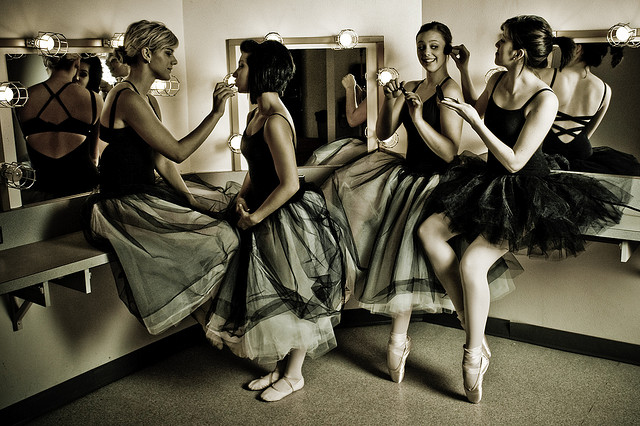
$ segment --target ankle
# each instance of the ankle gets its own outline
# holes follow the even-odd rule
[[[394,346],[402,346],[406,343],[407,339],[407,333],[397,333],[391,332],[389,338],[389,345]]]

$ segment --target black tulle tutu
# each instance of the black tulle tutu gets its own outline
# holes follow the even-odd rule
[[[425,215],[443,212],[449,217],[452,231],[460,233],[471,239],[481,235],[494,245],[507,244],[511,252],[525,251],[530,255],[574,255],[584,249],[585,240],[582,233],[599,230],[619,222],[622,214],[623,205],[629,201],[630,195],[624,188],[580,174],[559,172],[529,174],[523,173],[503,174],[489,170],[484,160],[472,155],[461,155],[441,179],[440,183],[434,190],[425,209]]]

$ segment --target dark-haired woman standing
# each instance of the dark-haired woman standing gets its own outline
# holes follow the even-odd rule
[[[336,229],[329,217],[324,198],[319,190],[314,190],[298,177],[295,155],[296,134],[290,114],[280,98],[295,71],[293,60],[286,47],[275,41],[256,42],[248,39],[239,46],[242,53],[234,75],[239,93],[249,93],[252,103],[258,105],[249,114],[240,149],[247,160],[249,169],[235,203],[236,223],[242,231],[237,281],[223,285],[214,301],[206,328],[208,338],[219,348],[225,343],[236,355],[267,363],[277,362],[272,372],[249,383],[249,390],[263,390],[260,397],[266,401],[276,401],[304,387],[302,365],[306,356],[317,357],[337,346],[332,328],[339,322],[339,311],[343,302],[343,262]]]
[[[555,159],[561,168],[576,171],[631,175],[640,176],[640,162],[632,155],[606,146],[592,147],[590,140],[607,112],[612,96],[612,88],[592,72],[592,67],[599,67],[607,53],[611,52],[611,65],[614,69],[623,59],[622,47],[609,46],[605,43],[575,43],[572,39],[565,37],[558,37],[555,42],[561,47],[562,56],[559,68],[546,68],[539,71],[540,78],[551,86],[559,99],[559,107],[553,126],[543,143],[542,151],[553,156],[562,156]]]
[[[447,171],[429,199],[425,213],[430,215],[420,227],[419,234],[437,276],[449,288],[458,288],[449,295],[459,298],[453,304],[464,307],[466,336],[462,365],[464,388],[468,401],[477,403],[481,401],[483,377],[489,365],[489,354],[482,346],[490,302],[487,272],[493,263],[508,252],[526,250],[531,254],[574,254],[584,249],[583,231],[592,227],[602,227],[619,221],[621,214],[617,205],[621,200],[593,179],[566,173],[551,174],[541,148],[542,142],[551,127],[557,111],[558,101],[552,90],[534,72],[545,67],[554,42],[552,30],[544,19],[536,16],[518,16],[503,22],[501,36],[496,45],[495,64],[506,68],[506,72],[493,75],[480,96],[476,97],[468,72],[469,53],[464,46],[458,46],[453,57],[461,71],[466,103],[445,99],[442,104],[455,111],[469,123],[488,149],[488,160],[461,157],[461,161]],[[448,242],[457,233],[472,241],[459,261]]]

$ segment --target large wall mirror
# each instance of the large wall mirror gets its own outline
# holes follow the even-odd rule
[[[283,43],[291,50],[296,66],[296,73],[283,98],[292,115],[298,138],[296,150],[298,166],[322,165],[322,162],[314,163],[314,154],[323,149],[347,141],[358,145],[353,152],[366,152],[378,147],[374,132],[378,108],[381,101],[382,92],[376,82],[377,70],[383,67],[384,53],[384,40],[382,36],[369,36],[359,37],[358,43],[353,49],[337,49],[335,39],[331,37],[310,37],[284,38]],[[367,120],[362,125],[352,128],[347,124],[345,116],[345,90],[341,82],[343,77],[349,73],[354,75],[358,84],[366,88],[366,96]],[[246,117],[251,108],[248,96],[242,95],[233,98],[230,109],[232,133],[240,134],[246,125]],[[239,47],[243,39],[228,39],[227,44],[227,57],[229,73],[234,71],[241,54]],[[247,169],[240,154],[234,154],[233,163],[233,170]],[[335,156],[331,165],[338,165],[343,157]]]
[[[590,140],[593,146],[607,146],[632,155],[640,160],[640,121],[636,117],[636,113],[640,107],[640,79],[638,79],[638,69],[640,69],[640,48],[623,47],[624,59],[615,68],[611,68],[611,59],[608,53],[601,65],[591,69],[592,73],[599,77],[611,87],[612,95],[611,102],[606,114]],[[607,43],[607,30],[582,30],[578,31],[557,31],[557,36],[564,36],[572,38],[577,43]]]
[[[16,45],[16,47],[0,47],[0,81],[19,81],[23,86],[28,87],[48,79],[48,75],[41,56],[32,49]],[[13,109],[8,108],[0,108],[0,132],[2,136],[2,143],[0,147],[0,161],[7,162],[28,162],[29,160],[26,150],[26,144]],[[27,205],[31,201],[36,202],[37,200],[29,200],[28,196],[18,189],[9,189],[3,184],[0,188],[0,206],[3,211]],[[102,46],[102,39],[74,39],[69,41],[69,52],[101,55],[105,56],[112,49]]]

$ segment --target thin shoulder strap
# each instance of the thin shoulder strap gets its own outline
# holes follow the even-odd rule
[[[548,87],[546,87],[539,90],[532,95],[522,107],[521,109],[525,109],[528,105],[536,96],[542,92],[547,91],[549,91],[553,93],[552,89]]]
[[[91,125],[95,124],[97,117],[97,105],[95,96],[97,96],[98,95],[89,90],[91,99],[92,109],[92,116]]]
[[[495,91],[497,86],[506,73],[507,72],[502,72],[499,76],[497,80],[492,89],[492,91],[490,97],[491,98],[493,98],[493,95]]]
[[[292,125],[286,117],[281,113],[275,112],[277,113],[273,113],[270,117],[274,115],[278,115],[282,117],[288,124],[291,130],[293,136],[293,140],[294,146],[297,146],[297,140],[296,133],[293,126]]]
[[[117,103],[119,97],[123,91],[128,89],[124,89],[117,92],[113,101],[111,108],[109,122],[109,128],[113,128],[115,120],[115,115]]]
[[[596,112],[600,110],[604,102],[607,92],[607,86],[605,82],[603,80],[604,88],[604,93],[597,111]]]
[[[552,79],[549,86],[552,87],[553,87],[557,74],[558,70],[557,68],[554,68],[554,71]]]

